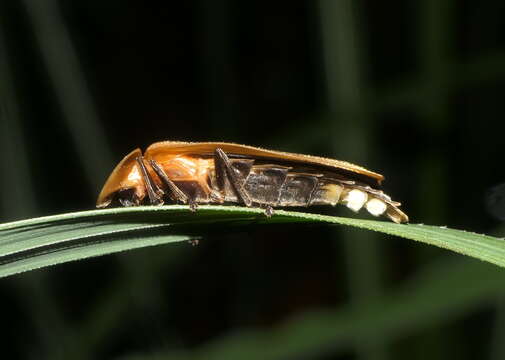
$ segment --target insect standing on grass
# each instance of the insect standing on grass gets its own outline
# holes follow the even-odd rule
[[[143,155],[140,149],[134,150],[119,163],[108,178],[97,200],[97,207],[118,206],[136,206],[144,204],[160,205],[166,202],[189,204],[192,210],[196,210],[198,204],[238,203],[250,207],[263,207],[267,216],[271,216],[275,207],[281,207],[344,204],[353,211],[359,211],[363,206],[373,215],[378,216],[384,214],[396,223],[408,222],[408,216],[397,207],[401,204],[393,201],[378,188],[384,177],[357,165],[342,161],[314,156],[275,151],[238,144],[219,142],[179,142],[168,141],[151,144]]]

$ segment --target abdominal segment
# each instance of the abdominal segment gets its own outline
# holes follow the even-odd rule
[[[374,216],[385,214],[395,222],[404,222],[408,220],[407,216],[397,208],[400,204],[393,201],[381,191],[350,180],[342,180],[328,174],[312,173],[307,171],[301,172],[292,167],[269,164],[255,165],[253,160],[232,159],[232,165],[239,176],[240,181],[239,185],[248,193],[254,205],[259,206],[284,207],[299,206],[344,204],[353,211],[357,211],[364,207]],[[229,180],[225,177],[224,186],[219,190],[214,170],[209,173],[210,188],[221,195],[221,200],[227,202],[236,202],[240,203],[235,190]],[[206,195],[197,200],[197,202],[216,202]]]

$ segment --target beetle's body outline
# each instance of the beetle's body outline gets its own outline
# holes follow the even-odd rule
[[[117,202],[124,206],[140,205],[147,202],[153,205],[159,205],[168,200],[189,204],[194,211],[198,204],[219,203],[239,203],[249,207],[254,206],[263,207],[268,216],[273,212],[273,208],[278,207],[344,204],[356,212],[364,205],[375,217],[384,213],[393,221],[398,223],[407,222],[409,218],[398,207],[401,203],[394,202],[378,188],[384,178],[379,174],[348,162],[321,157],[270,150],[239,144],[220,142],[189,142],[165,141],[151,144],[142,155],[141,149],[136,149],[123,158],[113,171],[106,182],[97,200],[97,207],[106,207]]]

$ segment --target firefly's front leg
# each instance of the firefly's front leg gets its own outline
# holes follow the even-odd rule
[[[164,202],[162,198],[163,192],[157,185],[152,178],[147,169],[144,162],[144,158],[140,155],[136,160],[140,168],[141,172],[146,188],[151,205],[162,205]]]

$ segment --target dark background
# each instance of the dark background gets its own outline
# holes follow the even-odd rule
[[[333,157],[361,164],[386,175],[385,190],[402,204],[412,221],[504,236],[504,225],[485,204],[489,188],[504,182],[505,1],[362,1],[340,0],[300,1],[110,1],[2,0],[0,4],[0,99],[1,103],[0,220],[5,221],[93,208],[98,191],[115,164],[128,152],[160,140],[229,141],[288,151]],[[164,246],[66,264],[1,280],[2,358],[53,359],[394,359],[505,359],[505,331],[504,274],[500,268],[407,240],[353,230],[315,226],[273,226],[210,234],[197,248],[186,244]],[[365,212],[355,215],[344,208],[322,210],[335,215],[369,217]]]

